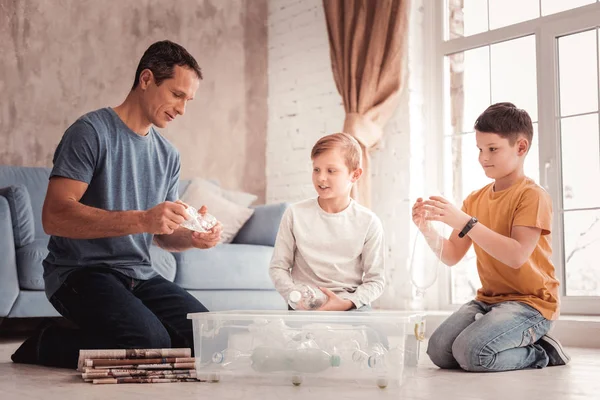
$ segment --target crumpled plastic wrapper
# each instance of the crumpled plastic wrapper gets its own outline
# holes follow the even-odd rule
[[[181,226],[196,232],[205,233],[211,230],[217,223],[217,219],[212,215],[208,213],[203,215],[198,212],[194,207],[189,206],[185,209],[191,218],[183,222]]]

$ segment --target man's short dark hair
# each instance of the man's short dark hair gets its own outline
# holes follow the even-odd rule
[[[185,48],[180,45],[168,40],[153,43],[144,53],[138,65],[132,90],[138,86],[140,77],[143,70],[148,69],[153,73],[154,79],[158,86],[166,79],[172,78],[174,74],[174,68],[176,65],[188,68],[194,71],[199,79],[203,79],[201,70],[197,62],[194,58]]]
[[[477,119],[474,126],[475,130],[485,133],[494,133],[504,138],[508,139],[510,144],[514,145],[519,136],[525,137],[529,143],[529,147],[531,147],[533,136],[533,128],[532,121],[529,115],[525,110],[517,108],[515,105],[509,102],[501,102],[489,106]]]

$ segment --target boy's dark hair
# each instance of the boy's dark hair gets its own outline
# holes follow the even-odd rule
[[[502,137],[508,139],[511,146],[515,143],[519,136],[521,135],[527,139],[529,144],[528,151],[531,146],[533,137],[533,128],[532,121],[529,115],[525,110],[517,108],[515,105],[509,102],[501,102],[489,106],[477,119],[474,125],[474,129],[480,132],[497,134]]]
[[[172,78],[174,74],[174,68],[176,65],[189,68],[195,72],[199,79],[203,79],[201,70],[197,62],[191,54],[182,46],[168,40],[153,43],[144,53],[138,65],[132,90],[138,86],[141,73],[144,69],[149,69],[153,74],[156,84],[159,85],[166,79]]]

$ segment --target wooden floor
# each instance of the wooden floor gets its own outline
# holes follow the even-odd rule
[[[339,383],[325,382],[297,387],[290,385],[265,385],[236,381],[216,383],[139,384],[95,385],[83,382],[75,371],[14,364],[9,357],[21,342],[3,338],[0,342],[0,399],[42,399],[46,400],[87,399],[169,399],[173,400],[196,399],[247,399],[276,400],[289,399],[322,400],[331,396],[335,399],[353,399],[370,400],[384,398],[410,400],[414,399],[509,400],[543,400],[600,399],[600,349],[568,349],[573,361],[567,366],[514,372],[477,374],[455,371],[442,371],[434,367],[426,356],[421,357],[421,364],[415,376],[400,389],[379,389],[373,385],[343,385]]]

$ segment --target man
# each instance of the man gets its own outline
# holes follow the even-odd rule
[[[187,313],[208,311],[199,301],[183,289],[159,275],[152,267],[149,250],[152,242],[169,251],[180,251],[190,248],[211,248],[219,242],[222,229],[220,223],[208,233],[196,233],[179,226],[186,218],[186,205],[177,200],[180,163],[178,151],[153,127],[163,128],[177,117],[184,115],[187,102],[193,99],[203,75],[196,61],[182,46],[169,41],[161,41],[150,46],[140,60],[132,89],[123,103],[115,108],[105,108],[84,115],[67,129],[56,151],[42,215],[44,230],[50,235],[49,254],[43,262],[46,296],[61,315],[77,325],[79,329],[70,329],[53,325],[44,325],[12,355],[13,361],[71,368],[76,368],[79,349],[193,347],[192,324],[186,317]]]

